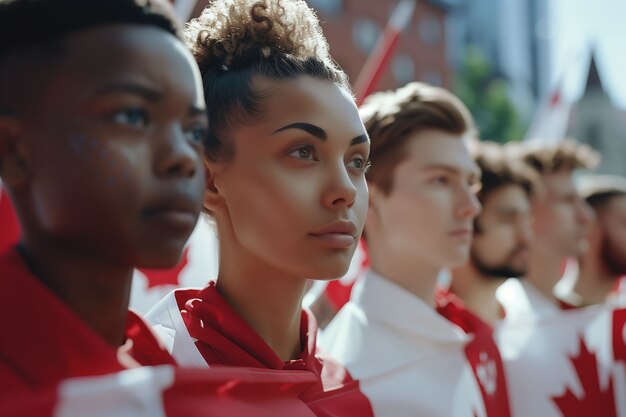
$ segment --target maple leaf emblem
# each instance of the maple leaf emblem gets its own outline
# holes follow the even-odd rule
[[[563,417],[587,417],[592,416],[617,417],[613,386],[613,380],[612,375],[609,379],[608,387],[602,389],[600,385],[596,354],[589,351],[583,339],[580,337],[580,350],[578,356],[570,356],[570,360],[575,370],[584,392],[583,396],[579,398],[568,388],[564,394],[558,397],[553,397],[553,400],[561,411]]]
[[[177,266],[169,269],[140,269],[140,272],[145,275],[148,281],[147,289],[162,286],[167,286],[169,285],[179,287],[180,285],[179,278],[180,274],[188,264],[188,248],[185,248],[181,260]]]
[[[495,361],[492,359],[490,359],[487,353],[484,351],[480,353],[479,358],[480,363],[476,366],[476,374],[478,379],[480,383],[483,387],[487,395],[492,395],[496,392],[497,386],[497,369]]]

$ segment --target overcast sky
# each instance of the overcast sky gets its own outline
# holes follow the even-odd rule
[[[582,93],[589,63],[589,47],[595,48],[598,67],[603,83],[617,106],[626,109],[626,0],[549,0],[548,16],[550,24],[547,35],[550,39],[551,75],[552,85],[558,84],[557,80],[563,76],[564,98],[575,99]]]

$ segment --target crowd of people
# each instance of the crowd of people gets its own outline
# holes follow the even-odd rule
[[[588,173],[576,182],[579,170],[591,170],[600,160],[595,150],[568,139],[555,145],[499,144],[482,140],[467,106],[446,89],[414,81],[396,90],[372,94],[358,109],[346,75],[333,60],[314,11],[302,0],[216,0],[182,29],[166,0],[0,0],[0,178],[20,220],[20,242],[0,254],[0,316],[6,318],[0,344],[0,416],[423,416],[427,417],[626,416],[626,237],[626,178]],[[200,216],[210,218],[219,238],[219,273],[202,288],[179,288],[142,316],[128,309],[133,269],[174,267]],[[346,304],[339,311],[301,308],[310,280],[331,280],[344,276],[359,245],[367,252],[367,268],[358,277]]]

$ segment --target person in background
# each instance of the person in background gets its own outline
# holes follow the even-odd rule
[[[578,189],[579,193],[592,208],[595,214],[595,218],[592,224],[588,239],[589,243],[589,249],[577,259],[579,266],[574,273],[564,275],[555,288],[555,293],[562,304],[574,308],[590,305],[604,303],[609,298],[613,298],[617,302],[620,297],[623,301],[626,290],[623,277],[626,273],[626,179],[615,175],[589,175],[581,179]]]
[[[437,297],[437,278],[444,268],[462,265],[469,257],[474,220],[481,210],[476,195],[481,173],[468,152],[467,142],[475,138],[475,128],[468,110],[454,95],[443,89],[420,83],[411,83],[397,90],[377,93],[367,99],[360,112],[372,142],[371,156],[372,168],[368,173],[369,205],[365,229],[370,265],[370,271],[353,290],[350,301],[340,311],[323,333],[323,346],[361,382],[362,389],[372,403],[376,416],[509,416],[508,395],[499,355],[486,323],[446,297]]]
[[[536,189],[534,173],[520,161],[507,157],[503,146],[492,142],[476,142],[472,153],[475,161],[481,171],[481,188],[477,195],[483,209],[474,222],[474,233],[471,246],[469,262],[452,269],[452,292],[461,299],[467,308],[492,326],[502,317],[502,308],[497,302],[495,294],[497,287],[510,277],[518,277],[526,274],[528,250],[533,234],[532,228],[531,199]]]
[[[533,209],[535,238],[531,243],[528,272],[520,278],[510,278],[498,288],[496,294],[506,314],[496,331],[495,336],[504,363],[510,390],[511,407],[515,415],[553,417],[573,415],[622,416],[626,410],[623,406],[623,394],[626,390],[626,380],[623,372],[626,361],[626,340],[623,336],[626,328],[626,310],[610,302],[592,304],[591,300],[605,299],[610,287],[605,280],[614,284],[617,273],[600,273],[603,267],[594,270],[600,274],[591,278],[578,274],[577,257],[588,274],[594,268],[592,259],[599,259],[603,250],[600,235],[601,223],[575,187],[572,176],[576,168],[591,167],[598,157],[589,147],[567,141],[560,144],[536,148],[520,145],[526,160],[540,175],[544,193],[533,199]],[[593,292],[588,290],[602,281],[602,288],[598,287]],[[616,228],[619,222],[612,218],[611,226]],[[584,292],[586,299],[581,299],[579,291]],[[613,236],[617,237],[620,232],[615,230]]]
[[[588,249],[588,235],[593,217],[593,212],[589,206],[578,194],[573,181],[573,173],[579,169],[589,169],[598,163],[598,154],[590,148],[571,140],[565,140],[555,145],[539,145],[518,144],[508,147],[512,157],[519,158],[537,172],[542,192],[533,199],[533,226],[535,237],[530,246],[527,273],[520,279],[513,277],[509,279],[498,288],[496,295],[507,319],[514,319],[519,316],[533,316],[557,313],[562,306],[554,294],[554,287],[563,275],[564,263],[568,257],[579,257]]]

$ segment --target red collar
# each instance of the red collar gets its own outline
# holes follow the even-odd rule
[[[181,292],[177,294],[177,302],[191,337],[197,340],[196,345],[209,365],[240,366],[281,370],[309,370],[320,376],[322,366],[319,361],[315,358],[317,326],[316,320],[310,312],[302,310],[300,334],[302,351],[298,359],[286,362],[282,361],[257,333],[239,316],[219,293],[215,287],[215,282],[211,283],[193,296],[187,292]]]
[[[0,316],[5,318],[2,330],[4,335],[0,339],[0,361],[11,371],[13,380],[19,380],[23,382],[24,387],[36,388],[51,384],[68,377],[100,375],[122,370],[127,368],[118,361],[118,350],[111,347],[35,277],[15,249],[0,254]],[[139,364],[151,364],[174,363],[173,359],[160,345],[148,327],[139,316],[129,311],[126,334],[133,344],[128,354]]]
[[[459,327],[466,333],[473,333],[471,334],[484,333],[489,334],[493,333],[493,327],[478,316],[466,308],[462,300],[456,295],[448,289],[439,288],[436,293],[435,299],[437,312]]]

